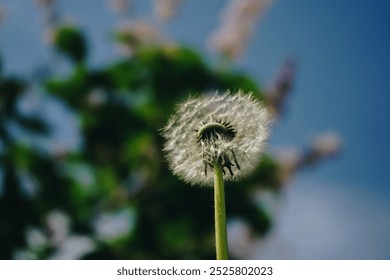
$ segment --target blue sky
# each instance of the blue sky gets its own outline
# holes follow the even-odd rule
[[[339,226],[339,235],[323,235],[322,239],[307,241],[303,245],[293,238],[294,227],[287,223],[280,227],[280,232],[296,247],[298,258],[390,258],[390,248],[384,251],[380,242],[368,243],[366,250],[356,246],[368,238],[386,241],[390,244],[390,212],[388,207],[390,200],[389,144],[390,140],[389,111],[387,107],[390,102],[390,0],[340,0],[336,1],[304,0],[277,0],[262,18],[245,55],[236,66],[250,72],[253,77],[264,85],[270,84],[285,58],[291,56],[297,59],[298,69],[294,89],[288,101],[287,117],[278,124],[273,134],[272,143],[274,147],[285,146],[305,146],[313,136],[324,131],[336,131],[343,139],[343,152],[341,156],[299,174],[290,184],[289,194],[290,200],[283,212],[287,218],[296,205],[302,205],[301,213],[312,212],[321,227],[331,227],[332,222],[326,223],[322,220],[326,206],[337,209],[342,214],[333,213],[329,214]],[[8,11],[7,21],[0,27],[0,52],[6,60],[4,65],[7,72],[26,73],[47,59],[48,55],[40,38],[41,30],[40,12],[32,1],[14,0],[0,1]],[[110,60],[114,50],[108,39],[109,33],[117,19],[107,8],[106,1],[89,0],[81,1],[58,1],[64,16],[73,19],[86,30],[93,47],[90,62],[97,65]],[[225,0],[204,1],[187,0],[177,18],[167,26],[166,32],[170,37],[195,46],[206,53],[206,40],[209,32],[218,25],[218,13]],[[348,234],[354,235],[357,242],[344,248],[345,254],[328,251],[329,243],[342,249],[343,240],[348,241]],[[137,14],[151,17],[150,1],[136,1]],[[310,241],[324,245],[314,252],[309,246]],[[359,213],[364,207],[371,219],[363,219]],[[359,232],[359,225],[368,230]]]

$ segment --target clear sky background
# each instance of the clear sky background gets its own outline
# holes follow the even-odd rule
[[[279,218],[274,233],[267,243],[261,242],[253,257],[276,258],[361,258],[390,258],[390,147],[389,103],[390,98],[390,0],[276,0],[265,15],[261,19],[245,55],[238,63],[238,67],[248,71],[260,84],[269,85],[286,57],[294,57],[299,64],[294,89],[288,101],[287,116],[276,126],[272,140],[272,147],[294,146],[303,147],[317,134],[328,130],[337,132],[343,139],[343,155],[301,173],[291,182],[278,212]],[[0,52],[4,58],[4,67],[7,72],[26,74],[48,59],[47,49],[43,48],[41,37],[42,29],[41,13],[32,0],[0,0],[7,11],[7,19],[0,26]],[[61,0],[58,5],[64,16],[80,24],[86,32],[91,43],[90,64],[98,65],[111,60],[115,51],[109,40],[109,33],[118,19],[108,8],[105,0]],[[209,34],[218,24],[218,14],[225,1],[186,0],[179,15],[166,28],[167,35],[176,40],[193,45],[207,54],[206,40]],[[151,0],[137,0],[135,8],[140,17],[151,17]]]

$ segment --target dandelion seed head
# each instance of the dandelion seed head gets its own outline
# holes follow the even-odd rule
[[[178,106],[176,113],[168,122],[162,133],[166,140],[164,150],[172,172],[190,184],[199,185],[212,185],[214,177],[213,167],[216,162],[222,164],[225,180],[237,180],[253,171],[265,149],[271,123],[270,115],[264,106],[251,94],[238,93],[234,94],[227,93],[223,94],[212,93],[196,98],[191,98]]]

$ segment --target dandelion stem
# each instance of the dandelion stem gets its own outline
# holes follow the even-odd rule
[[[215,213],[215,236],[216,252],[216,256],[217,260],[228,260],[228,249],[227,236],[226,221],[225,200],[224,187],[223,176],[223,172],[221,164],[217,161],[214,165],[214,191]]]

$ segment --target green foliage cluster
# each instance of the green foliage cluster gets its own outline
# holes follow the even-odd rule
[[[220,69],[207,64],[200,54],[190,47],[167,45],[139,46],[132,55],[97,69],[89,67],[87,62],[88,48],[84,34],[78,28],[65,26],[57,30],[55,38],[55,48],[72,62],[72,73],[66,77],[49,77],[41,86],[47,94],[53,96],[68,107],[79,118],[82,148],[76,152],[58,154],[42,153],[30,146],[21,143],[9,133],[10,126],[18,125],[27,132],[50,136],[47,121],[21,114],[15,105],[30,84],[20,78],[0,75],[0,168],[2,172],[0,198],[0,259],[12,259],[17,249],[30,250],[34,258],[48,258],[56,249],[56,244],[49,242],[37,249],[29,249],[26,232],[32,228],[37,228],[50,237],[50,231],[45,223],[46,215],[55,210],[60,210],[70,217],[72,233],[89,237],[95,243],[95,249],[82,257],[89,259],[214,259],[213,189],[188,186],[170,173],[164,158],[162,148],[163,140],[159,133],[178,102],[191,95],[211,91],[240,90],[253,92],[260,100],[262,96],[260,88],[247,74],[237,72],[229,68]],[[261,235],[267,232],[271,224],[270,216],[252,198],[255,191],[264,188],[278,189],[281,184],[277,176],[278,166],[270,156],[264,156],[254,175],[239,183],[230,183],[226,185],[227,218],[240,218],[250,225],[255,235]],[[124,210],[133,213],[130,229],[126,233],[114,238],[105,238],[97,235],[94,223],[101,213],[117,213]],[[23,173],[32,177],[37,187],[34,195],[27,195],[23,188]],[[93,180],[83,180],[80,174],[86,170]]]

